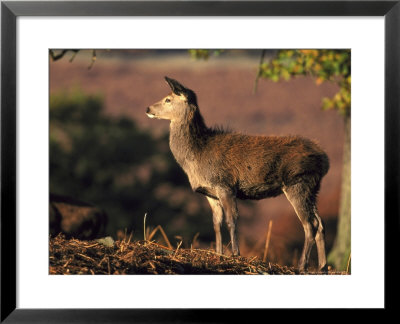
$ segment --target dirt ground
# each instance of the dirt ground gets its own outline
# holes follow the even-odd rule
[[[319,197],[318,206],[321,217],[326,223],[327,251],[331,248],[336,232],[336,222],[339,206],[344,129],[342,118],[334,111],[321,111],[321,98],[336,94],[337,86],[325,83],[318,86],[310,76],[289,81],[274,82],[260,79],[255,95],[253,91],[259,55],[247,56],[235,55],[217,58],[211,58],[207,61],[195,61],[185,54],[175,55],[161,55],[145,52],[140,52],[135,54],[122,56],[109,53],[99,53],[95,65],[89,71],[90,56],[80,52],[72,63],[65,59],[50,63],[50,92],[80,88],[85,92],[101,94],[104,99],[107,114],[129,116],[144,128],[152,130],[155,135],[168,130],[168,122],[159,120],[150,120],[145,114],[145,108],[168,94],[169,89],[163,79],[165,75],[176,79],[196,92],[201,112],[208,125],[224,125],[234,130],[251,134],[270,134],[279,135],[298,134],[316,140],[326,151],[330,159],[330,170],[323,180]],[[289,250],[295,261],[302,250],[297,249],[303,242],[304,232],[291,206],[284,196],[256,202],[256,215],[248,213],[245,205],[239,203],[239,209],[243,222],[239,221],[239,232],[241,239],[241,251],[244,256],[255,255],[254,251],[262,250],[269,220],[274,220],[271,238],[271,257],[277,259]],[[245,220],[256,217],[256,221],[247,226]],[[286,260],[286,264],[296,264],[290,261]],[[143,247],[149,249],[150,245]]]
[[[292,267],[282,266],[263,261],[256,257],[251,258],[220,255],[211,250],[170,248],[151,241],[142,241],[130,242],[128,238],[105,245],[97,241],[82,241],[74,239],[67,240],[60,235],[50,239],[49,249],[50,255],[49,274],[62,274],[66,275],[81,274],[95,275],[100,274],[124,275],[129,274],[226,274],[269,275],[277,274],[282,275],[290,275],[301,274],[298,270]],[[302,274],[317,274],[340,275],[347,274],[344,272],[328,271],[328,273],[320,273],[314,270]]]

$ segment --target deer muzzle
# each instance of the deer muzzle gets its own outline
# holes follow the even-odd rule
[[[155,118],[155,114],[151,112],[151,111],[150,107],[147,107],[146,111],[146,115],[150,118]]]

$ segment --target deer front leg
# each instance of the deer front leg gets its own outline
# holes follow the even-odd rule
[[[240,255],[239,247],[238,243],[237,234],[237,229],[236,225],[238,217],[239,216],[236,202],[236,198],[231,191],[223,190],[217,190],[217,194],[225,215],[225,218],[230,235],[233,255]]]
[[[208,197],[207,198],[212,210],[213,218],[214,229],[216,237],[216,252],[220,254],[224,253],[223,252],[222,247],[221,226],[223,218],[223,212],[222,207],[219,201],[215,199]]]

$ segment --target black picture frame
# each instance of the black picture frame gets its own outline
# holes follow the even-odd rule
[[[396,248],[390,243],[399,233],[399,197],[399,158],[400,154],[399,139],[400,116],[399,112],[400,90],[400,0],[393,1],[122,1],[69,1],[2,1],[1,6],[1,234],[1,322],[10,323],[79,323],[174,322],[226,322],[237,317],[237,311],[246,312],[250,310],[236,310],[218,309],[213,311],[188,309],[173,310],[161,309],[104,309],[100,310],[86,309],[16,309],[17,294],[16,289],[16,137],[16,19],[20,16],[383,16],[385,20],[385,309],[391,309],[394,304],[394,294],[396,275],[395,271],[390,271],[392,266],[391,249]],[[262,315],[256,313],[264,310],[252,310],[251,317]]]

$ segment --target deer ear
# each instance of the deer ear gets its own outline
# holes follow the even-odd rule
[[[173,92],[174,93],[177,95],[185,94],[186,92],[186,88],[177,81],[173,79],[166,77],[165,78],[165,79],[168,84]]]

